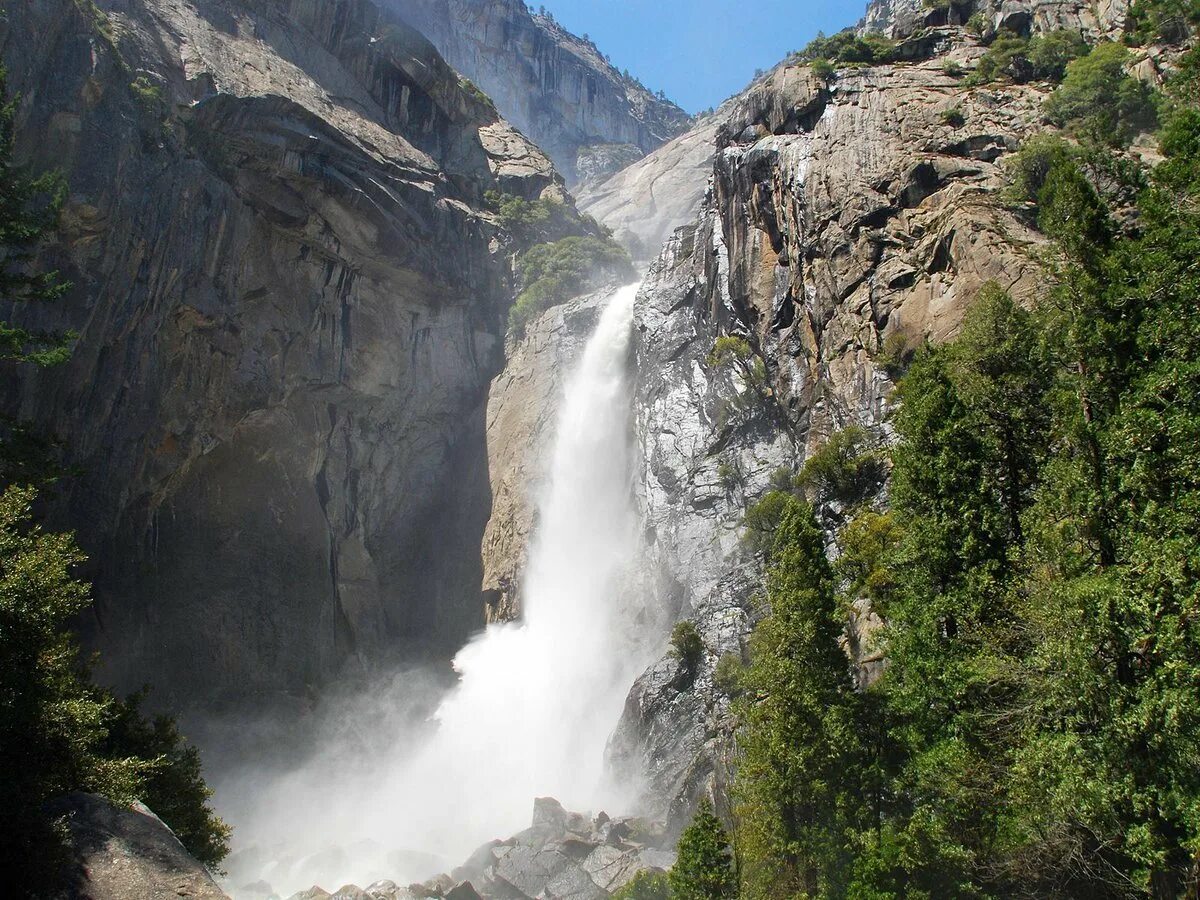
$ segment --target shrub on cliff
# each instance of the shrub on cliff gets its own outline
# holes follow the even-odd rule
[[[1125,71],[1130,52],[1117,43],[1105,42],[1095,46],[1088,55],[1072,61],[1066,68],[1066,75],[1062,83],[1046,101],[1043,108],[1046,118],[1054,124],[1100,143],[1118,146],[1127,145],[1137,132],[1154,128],[1157,118],[1153,93],[1149,87]]]
[[[659,870],[641,870],[630,881],[612,894],[613,900],[671,900],[670,887],[667,873]]]
[[[510,312],[509,328],[520,335],[529,321],[545,310],[612,280],[632,279],[634,272],[628,254],[612,238],[593,236],[571,236],[554,242],[535,245],[519,258],[517,269],[522,288]]]

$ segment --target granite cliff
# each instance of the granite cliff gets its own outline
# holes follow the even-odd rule
[[[77,528],[96,584],[96,615],[84,625],[90,644],[103,650],[103,676],[129,688],[148,681],[174,706],[263,705],[265,693],[298,696],[397,654],[445,657],[482,621],[478,543],[489,509],[484,413],[488,383],[502,366],[505,315],[512,296],[510,259],[483,196],[489,189],[531,198],[564,194],[550,161],[455,73],[420,34],[368,0],[282,0],[272,3],[41,0],[11,6],[0,30],[11,90],[21,95],[18,152],[66,175],[68,192],[60,238],[45,254],[75,285],[64,304],[36,312],[33,324],[79,331],[79,348],[66,366],[26,372],[4,389],[4,407],[62,438],[67,464],[81,471],[58,491],[56,517]]]

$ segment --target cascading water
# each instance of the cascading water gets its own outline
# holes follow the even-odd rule
[[[461,681],[435,712],[438,728],[410,766],[398,773],[388,793],[409,798],[417,809],[450,805],[451,814],[425,817],[404,843],[441,853],[468,852],[483,841],[527,826],[534,796],[547,795],[584,810],[604,801],[603,754],[606,740],[620,713],[625,693],[645,662],[624,643],[628,615],[622,607],[623,582],[638,548],[636,520],[631,501],[629,394],[626,369],[636,284],[619,289],[609,300],[574,372],[569,376],[559,412],[549,480],[539,504],[539,518],[526,572],[522,622],[493,626],[461,650],[454,661]]]
[[[554,796],[571,809],[621,811],[625,796],[604,778],[604,748],[630,685],[650,660],[653,640],[628,580],[640,546],[631,495],[630,387],[626,373],[636,284],[617,290],[608,300],[576,366],[567,379],[559,410],[549,477],[538,503],[539,513],[524,581],[522,622],[494,625],[463,648],[453,661],[460,679],[435,710],[433,728],[418,733],[398,710],[412,679],[399,679],[400,689],[359,700],[344,721],[355,731],[369,730],[384,752],[362,755],[334,729],[306,766],[285,775],[248,775],[230,793],[252,789],[256,807],[238,825],[243,835],[262,845],[236,879],[265,877],[278,890],[297,890],[318,881],[333,885],[376,878],[418,879],[463,861],[479,844],[526,828],[536,796]]]

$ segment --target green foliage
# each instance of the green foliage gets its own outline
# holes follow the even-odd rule
[[[942,110],[939,116],[940,121],[944,124],[954,128],[962,127],[965,123],[966,119],[960,107],[956,106]]]
[[[842,580],[846,596],[852,600],[864,595],[872,602],[872,609],[886,616],[889,599],[896,585],[896,574],[893,568],[893,559],[901,544],[901,531],[890,511],[882,513],[867,510],[861,512],[844,527],[839,536],[841,551],[836,563],[836,572]]]
[[[795,55],[801,61],[824,60],[831,63],[852,64],[877,64],[892,61],[895,53],[895,41],[875,33],[869,33],[860,36],[855,28],[846,28],[829,37],[820,34]]]
[[[831,435],[827,441],[807,459],[796,479],[796,486],[801,489],[816,503],[836,501],[846,505],[853,505],[861,502],[881,484],[885,471],[884,458],[872,445],[870,435],[860,426],[850,426]]]
[[[1026,38],[1004,30],[997,34],[966,83],[975,85],[986,84],[1003,78],[1019,83],[1035,79],[1058,81],[1063,78],[1068,63],[1086,54],[1088,47],[1081,34],[1072,30],[1060,29]]]
[[[1200,0],[1135,0],[1128,9],[1125,24],[1127,42],[1136,45],[1144,45],[1158,42],[1177,44],[1185,42],[1193,29],[1200,25]]]
[[[476,103],[480,104],[494,112],[495,108],[494,103],[490,97],[470,79],[465,77],[460,77],[460,86],[467,95],[473,99]]]
[[[114,759],[134,759],[143,761],[141,778],[136,790],[137,797],[169,825],[181,842],[196,859],[209,866],[216,867],[229,852],[230,827],[215,816],[208,804],[212,794],[203,779],[199,754],[195,747],[187,744],[171,716],[159,715],[147,720],[139,711],[144,694],[134,694],[125,701],[112,700],[106,735],[100,746],[104,756]]]
[[[960,77],[965,73],[963,68],[959,63],[948,59],[943,62],[942,70],[945,75],[956,78]]]
[[[152,114],[160,113],[164,100],[164,95],[161,87],[153,82],[146,75],[140,74],[130,83],[130,89],[142,109]]]
[[[747,507],[743,517],[744,535],[743,540],[752,552],[769,551],[773,541],[775,531],[791,496],[792,483],[784,489],[776,489],[769,491],[758,500]]]
[[[733,653],[726,653],[720,657],[714,671],[714,683],[718,689],[731,698],[735,699],[742,694],[742,677],[745,667],[740,656]]]
[[[1066,29],[1060,29],[1036,35],[1028,43],[1027,57],[1032,69],[1033,77],[1057,82],[1063,79],[1068,64],[1088,53],[1088,46],[1082,35],[1077,31]]]
[[[1093,47],[1090,53],[1068,64],[1063,82],[1044,103],[1044,114],[1054,124],[1099,143],[1120,146],[1127,145],[1138,132],[1153,128],[1157,119],[1154,99],[1149,87],[1125,71],[1129,53],[1121,44],[1103,42]]]
[[[703,660],[706,649],[701,636],[694,623],[688,620],[679,621],[673,628],[670,637],[671,652],[687,672],[694,674]]]
[[[1004,77],[1017,82],[1028,80],[1031,74],[1028,63],[1027,56],[1029,43],[1027,39],[1010,32],[1001,32],[992,42],[972,73],[965,81],[971,85],[986,84]]]
[[[612,894],[613,900],[670,900],[670,886],[667,873],[659,870],[641,870],[627,883]]]
[[[979,10],[971,14],[964,26],[967,31],[981,38],[988,29],[988,24],[986,18]]]
[[[836,75],[836,70],[833,64],[823,57],[818,57],[810,61],[810,68],[814,76],[826,82],[830,81]]]
[[[13,161],[14,139],[14,120],[18,99],[9,97],[0,107],[0,298],[7,302],[42,303],[59,299],[70,287],[55,271],[43,271],[36,264],[38,246],[54,227],[65,196],[65,184],[60,176],[53,172],[36,175]],[[75,335],[27,328],[0,321],[0,360],[33,363],[40,366],[54,365],[67,359]],[[6,95],[4,70],[0,66],[0,96]]]
[[[525,248],[540,242],[550,242],[566,236],[598,232],[597,228],[589,228],[593,223],[581,217],[573,207],[552,196],[542,197],[531,201],[519,196],[492,190],[485,193],[485,201],[495,213],[500,225],[514,237],[520,247]]]
[[[679,838],[677,860],[668,874],[671,900],[723,900],[737,896],[737,885],[729,840],[719,820],[714,814],[708,799],[703,799],[691,823]]]
[[[197,752],[183,744],[171,720],[162,717],[150,725],[139,718],[136,700],[123,704],[92,684],[80,662],[77,644],[69,630],[72,620],[89,606],[88,586],[74,578],[71,571],[85,560],[69,534],[50,534],[32,523],[33,489],[10,487],[0,498],[0,767],[6,774],[0,782],[0,864],[17,879],[8,885],[18,895],[38,895],[53,889],[64,861],[61,829],[43,812],[46,801],[76,789],[101,794],[120,804],[137,798],[156,802],[155,811],[174,829],[189,850],[210,864],[218,862],[227,852],[228,829],[204,804],[209,795],[200,777]]]
[[[741,752],[733,788],[742,892],[747,897],[835,896],[849,871],[849,839],[860,817],[869,815],[865,804],[845,802],[859,785],[861,699],[850,683],[847,661],[837,642],[841,631],[831,569],[825,557],[823,536],[809,505],[788,495],[774,537],[767,583],[768,614],[757,626],[750,641],[750,663],[739,679],[742,695],[735,704],[742,727],[737,738]]]
[[[529,321],[547,309],[600,286],[611,279],[632,279],[633,269],[628,255],[612,238],[591,236],[571,236],[552,242],[533,246],[518,260],[518,272],[522,288],[510,312],[509,327],[514,333],[521,334]]]
[[[755,412],[765,407],[773,396],[765,363],[745,338],[734,335],[722,335],[717,338],[706,358],[707,365],[716,370],[731,370],[737,372],[747,389],[733,401],[734,407],[739,413]]]
[[[896,331],[887,337],[875,359],[876,364],[894,381],[898,380],[906,371],[912,360],[914,353],[907,338],[903,333]]]

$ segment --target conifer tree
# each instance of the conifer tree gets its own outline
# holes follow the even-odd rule
[[[840,635],[832,572],[825,556],[823,537],[809,505],[787,495],[773,538],[767,597],[770,613],[757,627],[751,639],[750,664],[740,682],[745,693],[738,702],[740,755],[734,787],[742,894],[748,897],[815,896],[834,887],[846,874],[848,835],[865,811],[857,796],[861,771],[859,716],[860,700],[851,683],[848,660],[837,643]]]
[[[668,874],[671,900],[723,900],[737,896],[737,883],[733,864],[732,851],[725,831],[706,797],[701,802],[691,824],[684,830],[679,839],[677,861]]]

